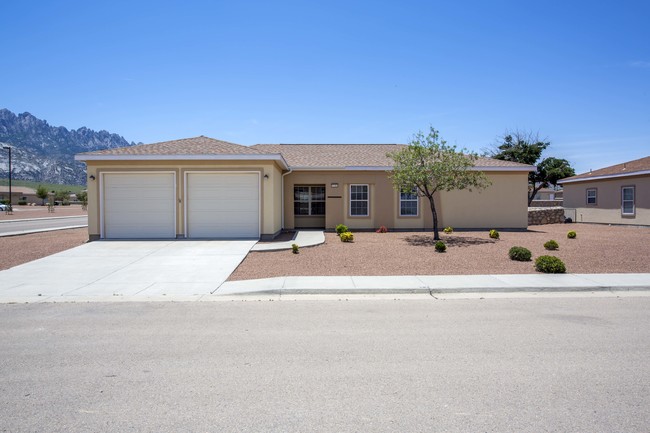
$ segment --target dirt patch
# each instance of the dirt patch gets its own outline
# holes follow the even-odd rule
[[[87,215],[87,210],[83,210],[81,205],[59,206],[54,206],[54,212],[49,212],[47,206],[25,206],[13,205],[13,211],[10,215],[3,211],[0,214],[0,221],[9,220],[23,219],[70,216],[83,216]]]
[[[8,236],[0,237],[0,270],[7,269],[28,262],[53,254],[78,246],[84,243],[88,240],[88,231],[85,227],[77,229],[61,230],[14,236]]]
[[[543,255],[557,256],[565,262],[568,273],[627,273],[650,272],[648,257],[650,253],[650,227],[628,227],[587,224],[555,224],[531,227],[526,232],[501,232],[499,240],[490,239],[487,232],[471,231],[440,235],[448,247],[446,253],[435,253],[432,233],[417,232],[355,233],[355,243],[342,243],[334,233],[326,233],[326,243],[319,246],[301,249],[297,255],[289,251],[251,252],[229,279],[238,280],[284,276],[386,275],[449,275],[472,274],[513,274],[534,273],[533,262],[518,262],[510,260],[507,253],[512,246],[523,246],[532,251],[533,258]],[[551,239],[557,240],[561,248],[556,251],[546,251],[542,244]],[[566,237],[568,230],[576,230],[578,237],[571,240]]]

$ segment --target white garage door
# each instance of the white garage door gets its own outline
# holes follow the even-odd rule
[[[260,215],[259,210],[259,173],[187,173],[187,204],[187,236],[191,238],[259,238]]]
[[[176,221],[175,210],[175,177],[173,173],[105,173],[103,177],[103,198],[104,238],[111,239],[171,238],[176,238],[175,225]]]

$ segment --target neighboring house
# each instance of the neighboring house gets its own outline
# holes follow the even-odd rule
[[[76,159],[87,163],[89,231],[90,239],[157,238],[273,238],[284,229],[311,228],[332,229],[341,222],[353,230],[374,229],[382,225],[399,230],[427,230],[433,227],[428,200],[394,190],[388,175],[392,162],[385,154],[402,149],[404,145],[353,144],[349,145],[281,144],[243,146],[201,136],[193,138],[78,154]],[[480,157],[474,169],[485,171],[493,185],[481,192],[455,191],[438,193],[437,206],[440,227],[450,225],[457,228],[504,228],[525,229],[527,225],[527,177],[533,166]]]
[[[567,210],[575,209],[575,221],[580,222],[587,222],[617,224],[650,225],[650,156],[636,160],[603,168],[586,173],[563,179],[558,182],[564,186],[564,205]]]
[[[23,202],[39,204],[42,202],[36,195],[36,191],[30,188],[22,186],[12,186],[11,196],[13,205],[17,205],[19,202]],[[0,201],[9,200],[9,187],[4,185],[0,186]]]
[[[553,189],[549,188],[543,188],[537,192],[533,200],[552,200],[561,199],[562,197],[562,191],[557,191]]]

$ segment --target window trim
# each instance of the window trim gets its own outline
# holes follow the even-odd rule
[[[326,211],[322,214],[317,215],[312,213],[312,204],[313,202],[326,204],[326,187],[323,185],[294,185],[294,197],[293,201],[294,205],[294,217],[326,217]],[[295,188],[308,188],[308,201],[295,200]],[[295,209],[295,202],[302,203],[308,203],[308,214],[296,214]],[[323,193],[324,197],[323,200],[313,200],[312,195],[312,188],[323,188]]]
[[[598,189],[596,188],[587,188],[586,191],[586,195],[585,197],[587,206],[597,206],[598,204]],[[590,203],[589,200],[589,192],[590,192],[593,191],[594,193],[594,203]]]
[[[417,193],[417,188],[413,187],[411,194],[415,194],[415,199],[408,199],[406,200],[402,199],[403,191],[398,191],[399,216],[407,218],[415,218],[419,217],[419,213],[420,207],[419,205],[420,199],[419,195]],[[413,202],[414,200],[416,203],[416,214],[412,215],[406,215],[402,213],[402,202]]]
[[[635,185],[627,185],[621,187],[621,216],[626,217],[635,217],[636,213],[636,190]],[[632,199],[630,200],[624,200],[624,193],[625,189],[632,189]],[[624,210],[624,206],[625,202],[629,202],[631,201],[632,205],[632,213],[626,213]]]
[[[348,216],[354,218],[361,217],[361,218],[370,216],[370,184],[350,184],[348,190],[349,194],[348,205]],[[352,186],[365,186],[366,190],[367,198],[364,200],[356,199],[353,201],[366,201],[366,214],[352,215],[352,201],[353,203],[352,194]]]

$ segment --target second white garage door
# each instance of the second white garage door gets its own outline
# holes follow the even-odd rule
[[[187,236],[191,238],[260,238],[260,213],[259,173],[210,173],[187,173],[186,184],[186,207]]]

